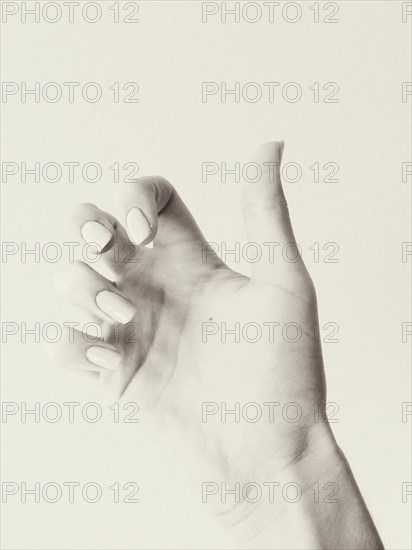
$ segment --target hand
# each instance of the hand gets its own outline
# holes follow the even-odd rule
[[[301,258],[294,262],[282,258],[274,261],[270,254],[291,242],[290,259],[296,244],[280,179],[280,165],[283,143],[266,143],[257,151],[256,160],[263,172],[257,183],[245,183],[243,191],[243,213],[249,240],[260,247],[262,258],[254,264],[251,279],[229,269],[210,248],[190,213],[170,183],[161,177],[146,177],[119,192],[118,196],[124,215],[124,226],[111,215],[90,204],[79,205],[70,225],[76,236],[97,243],[103,262],[116,274],[114,284],[84,263],[75,264],[75,273],[66,274],[64,285],[72,300],[101,321],[105,337],[96,345],[92,346],[77,332],[75,342],[61,347],[60,363],[94,372],[102,385],[128,401],[137,401],[161,425],[162,434],[174,429],[201,459],[207,472],[214,471],[217,479],[237,480],[243,482],[282,479],[303,470],[298,466],[319,457],[334,464],[339,453],[326,420],[325,406],[326,394],[321,348],[316,336],[317,310],[314,287]],[[241,416],[238,423],[228,414],[226,423],[222,421],[222,408],[233,409],[237,402],[241,409],[250,402],[257,404],[266,416],[256,424]],[[231,520],[242,522],[251,512],[243,503],[228,512]],[[130,341],[134,327],[138,327],[138,342]],[[291,402],[290,417],[282,413]],[[114,321],[121,322],[120,329],[112,330]],[[226,334],[226,329],[235,330],[236,334]],[[145,247],[152,241],[153,248]]]

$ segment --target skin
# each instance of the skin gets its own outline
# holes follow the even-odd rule
[[[221,498],[209,498],[207,505],[221,518],[238,546],[292,548],[383,548],[382,544],[347,464],[331,432],[325,411],[326,389],[321,347],[315,329],[318,319],[314,286],[301,259],[291,263],[281,257],[275,261],[266,254],[254,265],[251,279],[229,269],[210,248],[196,223],[175,190],[167,180],[158,176],[144,178],[120,191],[117,198],[126,217],[132,207],[139,207],[150,224],[148,237],[142,243],[135,243],[127,228],[109,214],[90,204],[78,205],[72,217],[69,231],[82,241],[81,227],[88,221],[98,221],[111,232],[112,238],[102,251],[101,260],[114,274],[115,285],[84,263],[76,263],[73,272],[66,272],[63,288],[73,301],[88,311],[93,319],[101,323],[105,337],[100,344],[116,350],[121,356],[121,363],[114,372],[89,363],[85,355],[89,344],[78,332],[70,345],[67,338],[57,351],[57,359],[61,364],[86,371],[103,387],[116,397],[140,403],[143,412],[159,433],[172,434],[176,441],[184,442],[191,462],[199,465],[198,479],[245,483],[271,481],[298,482],[304,494],[297,507],[285,502],[252,504],[241,498],[239,502],[223,503]],[[263,169],[259,182],[244,184],[242,208],[249,240],[269,252],[267,243],[279,243],[278,250],[295,241],[281,184],[279,167],[284,143],[272,142],[261,146],[254,159]],[[135,305],[137,312],[132,322],[113,331],[113,323],[96,305],[96,294],[102,290],[111,290]],[[259,403],[266,415],[262,421],[255,423],[243,419],[222,421],[221,410],[224,402],[230,410],[236,404]],[[316,481],[322,487],[328,481],[339,489],[338,503],[314,503],[312,487]],[[282,409],[288,402],[298,405],[301,416],[293,423],[282,415]],[[260,328],[262,337],[254,343],[255,331],[251,329],[243,337],[242,328],[249,323]],[[228,334],[225,341],[223,322],[229,329],[240,323],[240,339]],[[293,329],[282,335],[282,329],[289,322],[302,331],[295,342]],[[130,341],[131,329],[138,327],[138,341]],[[263,403],[278,403],[270,408]],[[145,247],[151,241],[154,248]]]

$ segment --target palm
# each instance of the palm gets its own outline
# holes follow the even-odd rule
[[[127,401],[139,401],[160,422],[173,420],[177,428],[186,434],[188,428],[196,438],[198,447],[219,448],[224,452],[227,460],[232,460],[250,446],[251,438],[256,436],[255,423],[248,419],[247,403],[255,403],[250,412],[252,420],[259,409],[263,414],[262,421],[270,437],[271,456],[279,459],[280,467],[297,457],[301,445],[299,428],[313,423],[315,404],[324,400],[323,372],[320,345],[315,341],[316,305],[309,279],[300,276],[294,281],[285,282],[284,286],[259,284],[229,269],[216,257],[209,257],[208,264],[201,262],[203,241],[196,241],[188,244],[145,251],[137,271],[145,274],[143,282],[132,263],[118,282],[118,289],[138,306],[138,342],[122,342],[125,360],[120,379],[118,373],[107,375],[104,380],[122,393]],[[241,430],[225,429],[236,420],[234,415],[227,415],[227,423],[222,422],[223,404],[233,410],[238,402]],[[270,409],[274,417],[269,422],[270,406],[263,403],[277,403]],[[126,325],[125,332],[131,334]]]

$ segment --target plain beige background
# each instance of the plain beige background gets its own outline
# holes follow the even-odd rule
[[[260,22],[221,23],[219,14],[202,23],[202,2],[139,2],[139,24],[113,23],[112,2],[101,2],[102,20],[92,25],[77,16],[74,22],[22,22],[19,13],[2,25],[2,80],[10,82],[99,82],[105,92],[102,100],[94,105],[79,99],[73,103],[21,102],[17,94],[2,104],[2,162],[32,163],[99,162],[104,174],[98,183],[63,178],[58,183],[20,181],[19,174],[2,183],[2,240],[30,246],[70,240],[62,225],[66,210],[76,202],[90,201],[118,215],[112,197],[116,187],[109,167],[115,162],[137,162],[141,174],[160,173],[173,182],[199,222],[208,240],[229,245],[246,240],[239,208],[240,186],[230,178],[223,184],[217,176],[203,184],[200,171],[203,162],[248,162],[255,147],[268,140],[283,139],[286,143],[284,161],[302,165],[302,180],[284,184],[296,235],[317,288],[321,323],[332,322],[339,324],[338,342],[323,345],[329,399],[340,406],[334,433],[346,453],[387,549],[410,549],[410,502],[402,503],[402,483],[410,481],[410,423],[402,423],[402,403],[411,401],[408,343],[402,343],[402,323],[410,321],[409,279],[411,259],[402,263],[402,242],[410,240],[410,182],[402,182],[402,162],[410,162],[410,98],[402,103],[402,82],[411,81],[410,64],[411,21],[402,23],[402,1],[339,2],[338,24],[313,23],[312,2],[299,2],[303,18],[293,25],[284,20],[278,7],[276,21],[269,24],[267,14]],[[104,421],[92,425],[79,418],[75,423],[20,422],[17,415],[2,424],[2,481],[33,482],[96,481],[105,488],[101,503],[21,503],[18,495],[3,506],[2,546],[9,549],[85,548],[220,548],[226,543],[223,535],[203,513],[200,493],[177,463],[166,456],[155,439],[148,438],[141,424],[113,424],[105,406]],[[52,365],[47,358],[45,343],[28,336],[25,344],[18,333],[2,346],[2,400],[19,403],[78,401],[82,403],[99,399],[73,375]],[[81,312],[63,302],[53,287],[54,274],[68,263],[66,252],[60,262],[35,261],[31,255],[22,263],[19,253],[3,262],[2,323],[84,321]],[[287,103],[277,91],[274,103],[220,102],[217,95],[202,103],[201,82],[298,82],[304,91],[298,103]],[[141,487],[138,504],[113,504],[108,486],[115,482],[136,481]],[[115,82],[132,82],[139,83],[139,104],[113,103],[108,88]],[[340,103],[315,103],[308,87],[315,83],[338,82]],[[310,247],[314,242],[339,244],[338,263],[314,262]],[[315,183],[309,165],[337,162],[339,183]],[[248,272],[250,265],[226,259],[232,267]]]

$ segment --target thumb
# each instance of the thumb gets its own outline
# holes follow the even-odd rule
[[[290,220],[288,208],[282,186],[280,175],[280,166],[285,142],[280,142],[269,142],[259,147],[254,156],[254,161],[259,167],[258,173],[260,176],[258,180],[252,182],[248,181],[244,182],[242,198],[242,209],[248,240],[258,244],[262,253],[261,258],[253,264],[253,278],[262,283],[273,283],[275,278],[287,265],[293,266],[297,257],[297,262],[301,263]],[[288,244],[288,258],[292,258],[292,261],[283,259],[282,254]]]

